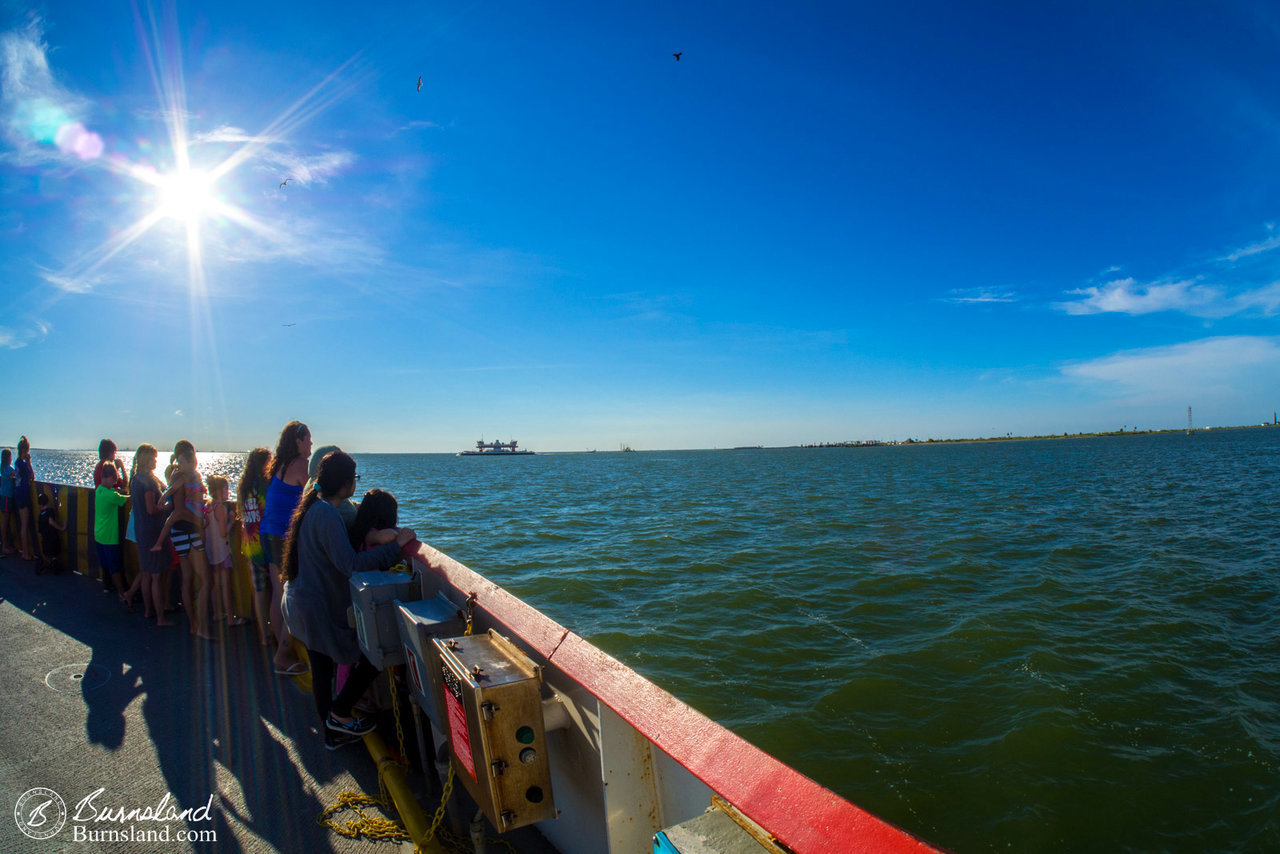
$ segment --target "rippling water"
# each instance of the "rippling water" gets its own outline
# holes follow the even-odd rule
[[[386,487],[401,501],[402,523],[786,762],[886,819],[955,851],[1280,851],[1280,603],[1275,524],[1280,428],[1144,436],[907,447],[542,455],[501,460],[434,455],[358,455],[362,488]],[[95,454],[34,453],[40,479],[88,483]],[[237,476],[242,456],[201,454],[201,471]]]

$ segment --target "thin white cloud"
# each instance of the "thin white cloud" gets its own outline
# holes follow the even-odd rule
[[[1057,303],[1054,307],[1073,315],[1116,313],[1139,315],[1170,311],[1203,318],[1221,318],[1239,314],[1270,317],[1280,312],[1280,281],[1229,295],[1225,287],[1200,284],[1193,280],[1171,281],[1143,284],[1130,278],[1109,282],[1101,286],[1071,290],[1068,294],[1083,297],[1079,300]]]
[[[434,122],[426,120],[413,120],[402,126],[397,129],[396,133],[418,129],[428,129],[441,128],[442,126]]]
[[[16,329],[5,327],[0,327],[0,348],[9,349],[19,349],[37,340],[45,338],[48,334],[50,327],[43,322],[38,320],[32,322],[30,326],[24,329]]]
[[[3,118],[3,134],[12,149],[4,156],[23,165],[53,162],[64,163],[93,160],[104,152],[103,138],[83,124],[90,109],[88,100],[63,87],[56,79],[48,63],[48,48],[43,39],[43,22],[37,17],[31,17],[23,27],[0,34],[0,114]]]
[[[986,288],[971,288],[969,289],[953,289],[949,292],[950,296],[940,299],[944,302],[961,304],[1008,303],[1017,301],[1018,297],[1015,292],[1004,290],[997,290]]]
[[[249,158],[271,173],[292,179],[293,183],[303,184],[314,183],[322,184],[355,161],[355,156],[352,152],[344,150],[327,151],[316,154],[301,153],[282,140],[268,135],[255,135],[233,125],[222,125],[212,130],[196,134],[192,137],[191,144],[242,144],[255,146]]]
[[[1187,400],[1221,395],[1229,391],[1256,393],[1280,380],[1280,341],[1273,337],[1247,336],[1221,336],[1167,346],[1121,351],[1108,356],[1066,365],[1060,371],[1065,377],[1095,385],[1104,392],[1153,400]]]
[[[159,120],[169,123],[178,122],[187,123],[198,117],[195,113],[179,108],[170,107],[166,108],[138,108],[133,111],[134,116],[141,119]]]
[[[63,292],[77,294],[88,293],[111,279],[106,274],[97,274],[81,276],[70,275],[38,267],[38,274],[42,279]]]
[[[1166,311],[1179,311],[1197,316],[1214,317],[1232,313],[1220,288],[1196,284],[1193,280],[1142,284],[1130,277],[1106,283],[1100,287],[1091,287],[1072,290],[1067,294],[1083,296],[1081,300],[1059,303],[1054,306],[1069,314],[1080,315],[1107,313],[1119,313],[1138,315]]]
[[[308,155],[289,150],[281,151],[266,149],[258,156],[264,163],[277,167],[281,174],[291,178],[296,182],[304,184],[313,183],[325,183],[328,178],[339,173],[347,166],[354,162],[355,157],[350,151],[334,151],[313,155]]]
[[[1242,293],[1236,297],[1234,301],[1241,312],[1256,312],[1268,317],[1276,315],[1280,310],[1280,280],[1263,287]]]
[[[1235,262],[1247,257],[1267,252],[1280,247],[1280,233],[1264,240],[1236,250],[1224,256],[1220,260]]]
[[[222,125],[212,130],[195,134],[190,139],[190,145],[210,143],[246,143],[251,142],[265,144],[272,144],[279,141],[275,138],[264,136],[255,136],[241,128],[230,125]]]

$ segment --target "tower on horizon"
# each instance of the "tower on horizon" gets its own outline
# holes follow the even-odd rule
[[[1192,407],[1189,405],[1187,409],[1187,434],[1190,435],[1193,429],[1192,424]]]

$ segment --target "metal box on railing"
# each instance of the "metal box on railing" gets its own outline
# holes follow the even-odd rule
[[[398,624],[412,698],[433,721],[439,730],[444,731],[446,724],[437,718],[437,702],[434,697],[431,672],[429,661],[437,655],[431,643],[433,638],[455,636],[463,631],[464,619],[459,608],[441,594],[433,598],[410,602],[400,602],[397,606]]]
[[[396,601],[412,601],[420,598],[420,587],[416,573],[385,571],[355,572],[349,580],[360,647],[366,658],[379,669],[404,663],[403,653],[396,616]]]
[[[526,655],[505,638],[490,630],[487,634],[434,640],[434,683],[443,686],[439,693],[440,717],[446,722],[453,764],[458,777],[499,832],[556,817],[554,805],[542,705],[540,671]]]

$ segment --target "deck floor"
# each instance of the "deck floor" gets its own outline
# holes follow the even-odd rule
[[[0,561],[0,662],[8,688],[0,697],[0,801],[0,853],[37,850],[88,852],[216,851],[398,852],[399,845],[344,838],[316,823],[316,816],[344,790],[378,793],[376,772],[368,752],[358,742],[333,753],[324,749],[312,700],[290,680],[276,676],[252,625],[223,630],[218,644],[193,639],[181,614],[176,627],[160,628],[136,613],[126,611],[115,595],[103,594],[100,581],[71,572],[37,576],[32,565],[11,554]],[[91,831],[128,830],[130,823],[72,821],[79,802],[99,788],[106,789],[91,806],[132,809],[156,805],[168,792],[179,810],[213,803],[211,821],[132,822],[134,828],[170,832],[167,843],[75,841],[76,826]],[[68,812],[68,823],[53,839],[39,843],[20,832],[13,811],[21,795],[37,786],[59,792]],[[178,842],[176,834],[187,830],[214,831],[217,842]]]

